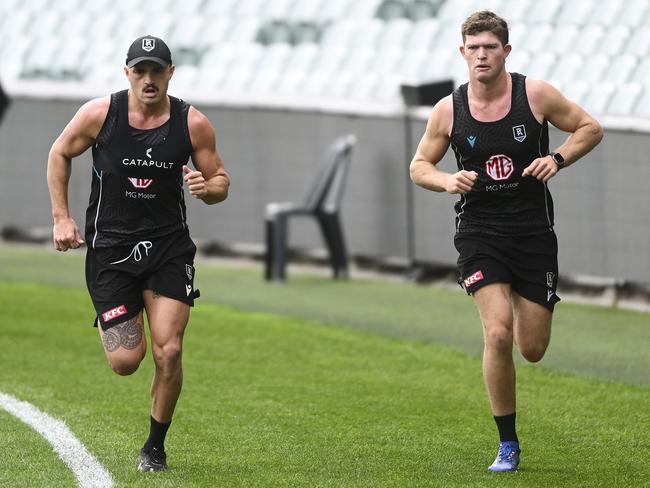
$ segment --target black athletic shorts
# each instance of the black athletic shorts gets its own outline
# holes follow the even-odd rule
[[[140,241],[129,246],[120,246],[109,248],[88,249],[86,257],[86,278],[87,286],[97,314],[97,318],[103,330],[135,317],[144,308],[143,289],[149,289],[161,295],[178,300],[192,306],[199,291],[194,289],[194,257],[197,249],[186,230],[157,239]]]
[[[460,276],[459,283],[470,295],[483,286],[493,283],[509,283],[514,291],[521,296],[545,307],[551,311],[560,299],[556,294],[558,275],[557,250],[557,239],[554,231],[546,233],[526,236],[498,236],[478,234],[457,234],[454,240],[455,246],[459,253],[458,266]]]

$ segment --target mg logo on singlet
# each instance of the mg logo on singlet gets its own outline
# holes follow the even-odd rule
[[[153,182],[153,179],[138,178],[130,177],[128,179],[135,188],[142,189],[148,188]]]
[[[503,155],[494,155],[489,158],[486,163],[486,173],[494,180],[504,180],[509,178],[514,173],[514,162],[509,156]]]

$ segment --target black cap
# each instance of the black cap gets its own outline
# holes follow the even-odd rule
[[[161,39],[150,35],[146,35],[138,38],[131,45],[127,53],[126,63],[127,67],[131,68],[138,63],[144,61],[152,61],[166,67],[172,64],[171,53],[165,42]]]

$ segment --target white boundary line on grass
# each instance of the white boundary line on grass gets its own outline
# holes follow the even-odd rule
[[[0,407],[30,426],[45,438],[52,446],[54,450],[74,474],[81,488],[109,488],[113,486],[113,480],[109,472],[94,457],[69,429],[64,422],[58,420],[39,410],[28,402],[19,400],[10,395],[0,392]]]

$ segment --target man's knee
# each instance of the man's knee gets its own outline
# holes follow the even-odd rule
[[[512,350],[513,340],[513,336],[512,329],[506,325],[501,323],[493,323],[485,326],[485,346],[496,351],[509,354]]]
[[[121,376],[127,376],[133,374],[138,368],[143,358],[143,354],[139,357],[109,357],[109,364],[112,370],[117,374]]]
[[[519,344],[519,349],[522,356],[528,361],[533,363],[538,362],[544,357],[547,348],[547,344],[541,344]]]
[[[182,348],[180,342],[174,341],[154,348],[154,358],[157,366],[163,370],[163,373],[172,374],[181,366]]]

